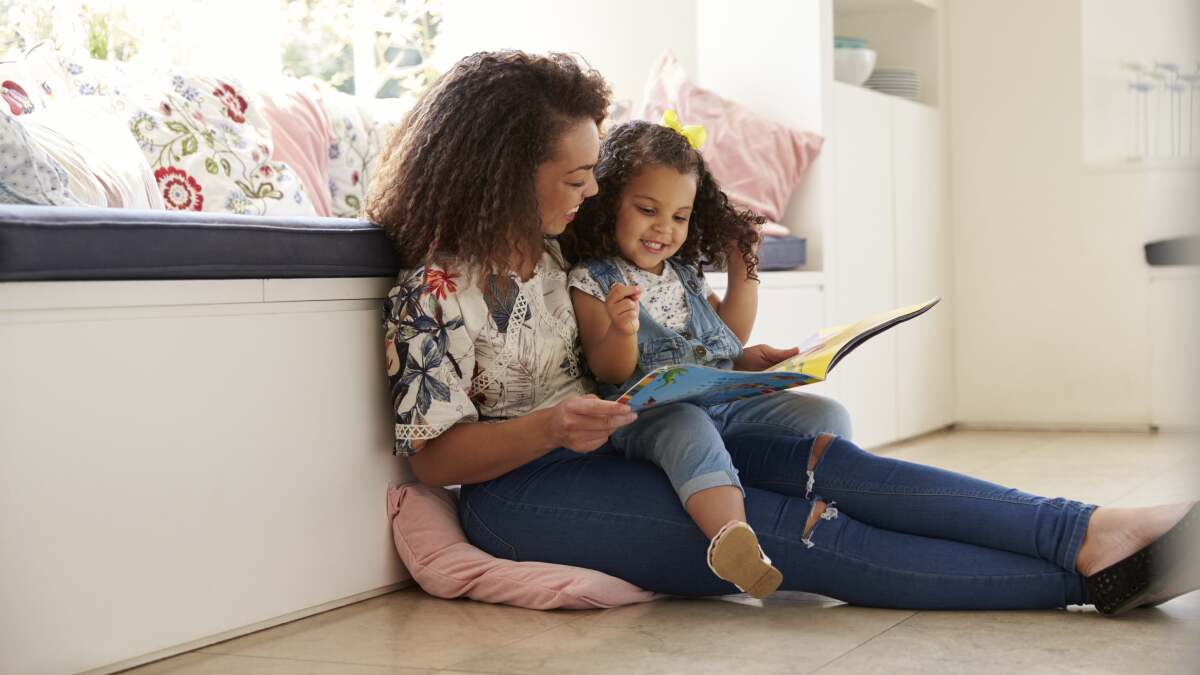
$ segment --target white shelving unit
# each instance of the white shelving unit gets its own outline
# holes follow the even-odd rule
[[[945,120],[940,108],[944,86],[943,9],[938,0],[823,0],[799,3],[706,0],[697,15],[697,56],[700,84],[793,127],[824,134],[827,145],[789,206],[784,224],[809,241],[809,274],[820,273],[821,284],[798,284],[798,278],[765,276],[754,340],[786,345],[804,338],[817,326],[842,324],[879,311],[940,296],[944,302],[924,317],[870,341],[842,364],[823,388],[849,408],[855,424],[855,440],[865,446],[879,446],[953,423],[952,304]],[[880,64],[916,66],[922,78],[922,100],[913,102],[833,80],[833,46],[835,34],[862,37],[879,52]],[[741,36],[762,33],[765,25],[784,27],[760,40],[746,41]]]
[[[835,35],[841,37],[856,37],[866,40],[867,46],[877,52],[876,67],[910,67],[916,69],[921,82],[920,102],[933,107],[939,107],[944,89],[944,79],[941,65],[944,61],[943,50],[943,17],[938,0],[834,0],[833,5]]]
[[[873,340],[844,363],[830,382],[832,393],[848,407],[855,422],[856,441],[865,446],[877,446],[947,426],[953,422],[952,281],[945,122],[940,107],[944,85],[944,20],[940,2],[917,0],[833,0],[833,35],[863,38],[877,53],[877,66],[915,67],[921,79],[921,95],[916,102],[837,81],[830,81],[833,127],[829,144],[832,155],[834,218],[832,222],[831,314],[834,323],[850,321],[884,308],[918,303],[937,295],[943,302],[927,315]]]

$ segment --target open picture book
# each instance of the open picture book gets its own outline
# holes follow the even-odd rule
[[[899,308],[872,316],[852,324],[823,329],[800,344],[798,354],[764,371],[746,371],[726,370],[694,365],[664,366],[649,373],[616,399],[637,411],[668,403],[686,401],[702,406],[709,406],[823,381],[838,362],[867,340],[899,324],[921,315],[938,303],[941,298],[935,298],[922,304]]]

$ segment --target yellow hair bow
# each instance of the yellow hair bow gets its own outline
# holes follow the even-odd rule
[[[661,124],[675,131],[685,137],[693,149],[699,150],[705,143],[707,139],[707,133],[705,128],[700,125],[682,125],[675,111],[669,109],[663,112]]]

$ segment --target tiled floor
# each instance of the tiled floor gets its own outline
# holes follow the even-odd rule
[[[914,612],[857,608],[805,594],[780,594],[762,603],[739,596],[708,600],[670,600],[604,611],[543,612],[432,598],[413,588],[220,644],[132,671],[138,673],[291,675],[313,673],[341,675],[445,673],[872,673],[1200,673],[1200,593],[1113,620],[1080,609],[1008,612]],[[1200,447],[1194,438],[1163,435],[987,432],[962,431],[937,434],[879,451],[884,454],[958,470],[1033,492],[1112,505],[1135,505],[1200,498]]]

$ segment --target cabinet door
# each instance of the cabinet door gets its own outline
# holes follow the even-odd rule
[[[764,343],[776,347],[785,348],[795,346],[821,328],[823,315],[823,293],[819,287],[775,288],[769,287],[769,278],[759,294],[758,316],[748,344]]]
[[[901,438],[910,437],[949,425],[953,420],[953,362],[951,288],[951,258],[945,148],[940,114],[934,109],[898,99],[893,102],[893,166],[896,239],[896,285],[899,305],[915,304],[939,295],[943,300],[926,315],[895,329],[898,351],[898,433]]]
[[[1194,309],[1200,305],[1200,272],[1193,268],[1153,268],[1151,272],[1149,317],[1150,321],[1152,420],[1156,426],[1169,431],[1194,431],[1200,423],[1200,361],[1196,356],[1196,345],[1200,344],[1200,319]]]
[[[835,199],[834,256],[830,263],[834,273],[832,319],[835,324],[848,323],[896,306],[891,102],[891,98],[856,86],[834,84],[834,134],[831,140],[835,177]],[[847,406],[854,422],[854,439],[862,446],[875,446],[897,439],[897,344],[894,330],[872,339],[839,364],[828,380],[832,394]]]

